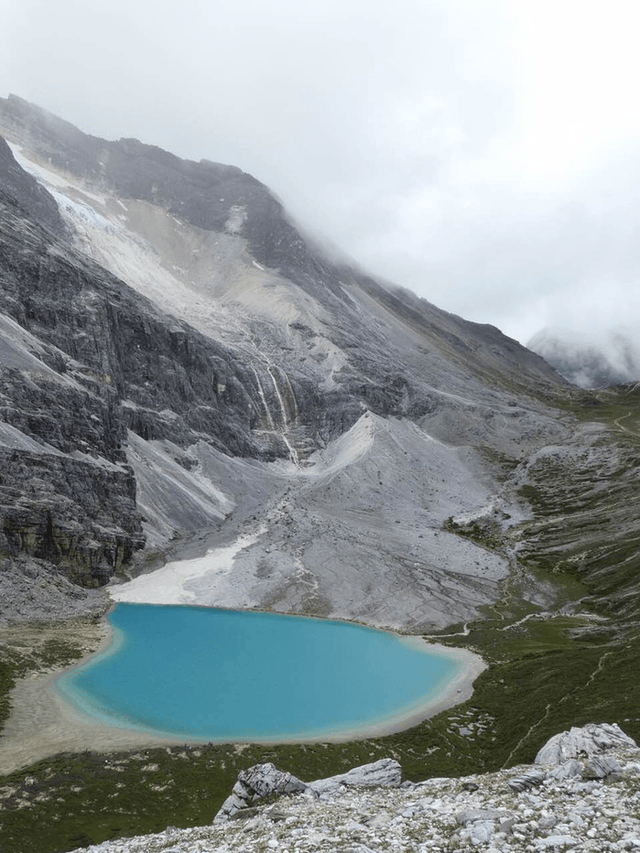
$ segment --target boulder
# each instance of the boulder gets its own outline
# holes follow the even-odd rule
[[[398,762],[392,759],[382,759],[376,762],[355,768],[346,773],[308,783],[303,782],[288,772],[282,772],[271,763],[255,765],[240,772],[230,795],[225,801],[213,821],[222,822],[228,820],[263,797],[270,795],[278,795],[308,791],[316,797],[326,798],[338,793],[342,787],[399,787],[401,782],[401,768]]]
[[[477,808],[475,809],[467,809],[461,812],[456,815],[456,822],[461,825],[465,825],[481,821],[488,821],[501,820],[509,817],[508,813],[503,810],[499,810],[484,808]]]
[[[535,764],[542,765],[562,764],[571,758],[588,758],[618,747],[628,747],[637,748],[635,741],[626,735],[617,724],[588,724],[582,727],[573,727],[568,731],[554,736],[540,749],[535,759]]]
[[[304,791],[307,787],[305,783],[289,773],[278,770],[271,762],[253,766],[240,772],[231,794],[224,802],[221,808],[214,818],[214,823],[228,820],[241,810],[249,806],[257,800],[269,795],[279,795]]]
[[[402,771],[400,764],[393,759],[382,759],[375,762],[352,769],[346,773],[311,782],[306,787],[317,796],[324,797],[330,796],[338,792],[342,786],[349,787],[400,787]]]
[[[510,788],[516,792],[520,792],[542,785],[546,778],[546,773],[532,769],[529,770],[511,778],[507,783]]]
[[[581,777],[584,769],[584,764],[576,759],[570,759],[551,771],[550,776],[557,781]]]
[[[584,778],[591,779],[603,779],[616,772],[621,771],[621,765],[614,757],[605,755],[599,755],[592,758],[586,763],[584,773]]]

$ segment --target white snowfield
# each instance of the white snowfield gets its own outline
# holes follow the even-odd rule
[[[143,574],[129,582],[111,589],[110,593],[113,600],[134,603],[165,604],[198,604],[196,593],[189,589],[189,582],[196,580],[214,583],[216,578],[231,571],[236,554],[256,541],[257,535],[241,537],[232,545],[211,550],[203,557],[172,562],[149,574]]]

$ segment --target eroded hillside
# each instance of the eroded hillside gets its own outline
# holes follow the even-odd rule
[[[40,453],[32,503],[21,495],[22,516],[4,512],[6,559],[34,558],[83,583],[102,584],[114,574],[135,573],[144,561],[161,558],[171,544],[175,555],[203,556],[208,549],[247,537],[251,544],[239,550],[229,573],[202,595],[206,602],[344,617],[411,630],[438,628],[479,615],[478,607],[496,600],[510,561],[446,530],[443,522],[462,513],[494,516],[499,524],[521,512],[518,500],[506,499],[501,455],[518,460],[547,443],[565,440],[570,430],[554,406],[566,391],[563,381],[537,357],[492,328],[466,322],[398,289],[392,291],[347,265],[329,259],[297,231],[266,187],[235,168],[185,161],[134,140],[100,141],[14,97],[0,103],[0,124],[18,161],[5,149],[5,171],[15,175],[4,199],[2,308],[13,330],[14,369],[5,378],[6,422],[32,442],[14,453]],[[81,465],[101,479],[99,506],[89,495],[74,509],[54,469],[63,465],[70,492]],[[26,202],[38,195],[38,209]]]

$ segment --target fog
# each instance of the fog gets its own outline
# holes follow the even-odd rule
[[[91,0],[0,0],[0,95],[17,94],[93,133],[107,138],[136,137],[186,157],[235,164],[270,186],[304,227],[337,246],[370,271],[410,289],[443,308],[479,322],[489,322],[524,342],[544,326],[570,327],[596,341],[624,322],[631,335],[640,323],[640,155],[638,145],[640,118],[635,90],[640,74],[640,53],[636,46],[640,9],[636,2],[457,0],[404,0],[400,3],[352,0],[301,3],[297,0]]]

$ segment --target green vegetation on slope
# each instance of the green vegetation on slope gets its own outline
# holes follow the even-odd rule
[[[65,623],[34,625],[24,628],[0,630],[0,732],[11,712],[9,695],[17,680],[34,671],[42,672],[50,668],[59,668],[70,666],[84,654],[82,647],[73,639],[69,638],[71,627]]]

